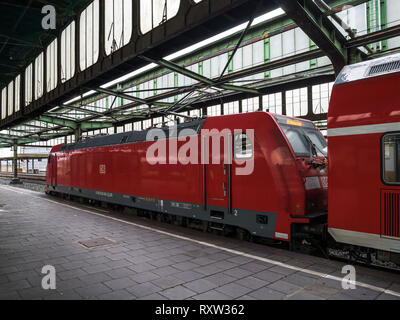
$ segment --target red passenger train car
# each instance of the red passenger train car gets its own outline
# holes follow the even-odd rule
[[[380,260],[390,260],[400,265],[400,55],[391,56],[345,67],[339,76],[334,86],[330,105],[328,125],[329,163],[329,232],[338,243],[347,244],[347,248],[365,256],[372,253]]]
[[[163,217],[168,217],[169,221],[187,223],[195,221],[204,229],[234,230],[242,234],[244,230],[253,236],[289,242],[310,223],[323,223],[327,213],[327,195],[326,140],[312,122],[260,112],[244,114],[205,118],[178,125],[174,135],[169,128],[159,129],[165,133],[165,139],[148,141],[149,131],[124,133],[107,136],[95,137],[72,144],[60,145],[52,149],[47,170],[46,193],[62,194],[134,208],[140,211],[151,212]],[[155,164],[149,153],[150,149],[164,141],[166,154],[153,153],[162,160]],[[181,163],[178,154],[190,155],[193,163]],[[185,146],[190,141],[195,143],[189,153]],[[212,152],[206,152],[205,146],[214,146]],[[246,174],[237,174],[246,168],[250,168]],[[224,161],[215,161],[217,155]]]

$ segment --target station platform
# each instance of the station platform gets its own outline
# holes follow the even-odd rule
[[[263,245],[255,244],[146,220],[47,196],[41,193],[0,184],[0,299],[15,299],[22,300],[52,299],[73,300],[77,299],[134,300],[183,300],[187,299],[204,300],[323,300],[330,299],[351,300],[400,299],[400,274],[356,266],[356,290],[343,290],[342,285],[344,263],[300,254]],[[47,265],[55,266],[56,272],[56,290],[46,290],[42,289],[42,268]]]

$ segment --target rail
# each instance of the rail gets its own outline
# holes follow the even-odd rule
[[[19,173],[18,176],[20,179],[24,180],[41,181],[45,181],[46,179],[46,175],[30,174]],[[0,178],[13,178],[13,173],[1,172],[0,173]]]

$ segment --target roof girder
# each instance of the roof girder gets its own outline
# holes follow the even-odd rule
[[[349,63],[349,54],[346,48],[346,39],[316,4],[311,0],[275,0],[285,12],[309,37],[319,48],[323,50],[330,59],[334,67],[336,73],[339,73],[343,67]]]
[[[39,122],[40,121],[47,123],[59,125],[64,127],[68,127],[73,129],[77,129],[78,125],[77,123],[73,121],[60,118],[53,117],[47,116],[40,116],[39,118]]]
[[[145,60],[157,64],[170,70],[176,72],[205,84],[211,86],[222,88],[222,89],[235,91],[253,93],[257,94],[260,93],[256,90],[242,86],[238,86],[226,84],[222,82],[215,81],[176,64],[176,63],[162,59],[158,60],[143,56],[140,56]]]
[[[323,50],[318,49],[313,50],[269,62],[237,72],[230,74],[224,76],[222,80],[224,82],[230,81],[248,76],[286,66],[308,60],[318,58],[324,56]],[[132,114],[129,116],[113,124],[114,125],[136,119],[146,119],[150,113],[158,114],[163,113],[164,108],[168,108],[173,104],[165,102],[157,102],[157,101],[175,96],[183,93],[190,92],[193,88],[200,89],[207,87],[209,85],[200,83],[195,86],[176,89],[169,92],[152,97],[146,100],[147,104],[152,106],[151,109],[142,110]],[[142,105],[142,103],[132,103],[108,111],[103,113],[102,116],[109,117],[116,114]],[[85,119],[86,122],[98,119],[98,116],[94,115]],[[257,94],[263,94],[260,90]],[[176,107],[182,107],[179,103]],[[146,112],[147,116],[142,115]]]

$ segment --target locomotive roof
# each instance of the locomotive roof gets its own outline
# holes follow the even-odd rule
[[[101,136],[90,138],[86,140],[79,141],[75,143],[71,144],[65,144],[60,148],[59,152],[64,152],[78,150],[101,147],[118,145],[129,144],[148,141],[146,140],[148,132],[152,129],[150,129],[143,131],[134,131],[116,134],[105,136]],[[179,134],[182,130],[187,129],[193,129],[199,134],[203,127],[206,119],[199,119],[193,121],[181,124],[175,127],[178,130],[174,132],[174,136]],[[161,128],[156,128],[163,131],[168,139],[170,135],[170,127],[165,127]]]
[[[370,61],[366,61],[359,63],[353,65],[345,66],[339,75],[335,83],[335,85],[351,82],[374,77],[385,75],[387,74],[400,72],[400,53],[376,59]]]

